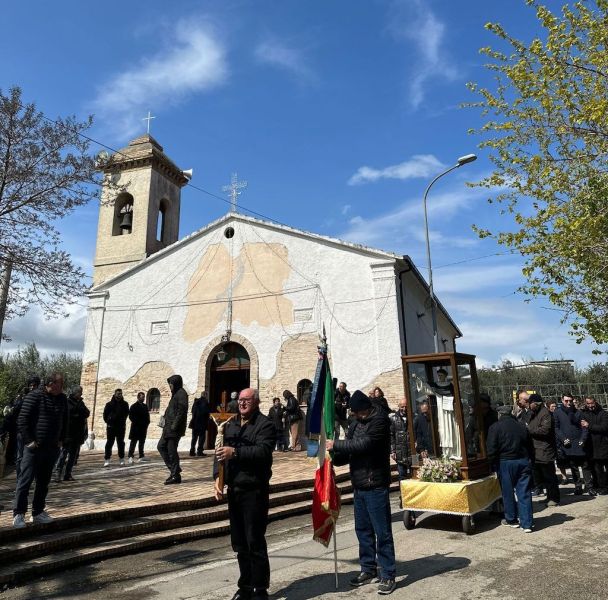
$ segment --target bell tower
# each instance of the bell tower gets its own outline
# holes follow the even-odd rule
[[[190,178],[165,155],[161,146],[152,136],[146,134],[131,141],[128,146],[106,159],[100,159],[99,167],[104,174],[99,215],[96,250],[92,285],[96,286],[124,271],[153,253],[178,241],[181,194],[181,189]]]

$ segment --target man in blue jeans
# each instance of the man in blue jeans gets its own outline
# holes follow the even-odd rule
[[[358,390],[351,395],[350,408],[355,418],[350,425],[345,440],[328,440],[325,445],[329,451],[333,450],[335,465],[349,464],[351,479],[354,490],[354,506],[355,528],[359,544],[360,574],[349,582],[357,587],[379,579],[378,594],[390,594],[395,588],[396,567],[389,496],[390,476],[390,423],[386,412],[373,406],[368,396]]]
[[[516,528],[521,527],[525,533],[531,533],[533,528],[532,495],[532,473],[531,460],[534,455],[534,451],[531,438],[525,425],[517,421],[513,415],[510,407],[504,406],[498,408],[499,420],[489,428],[487,440],[487,456],[497,473],[501,486],[505,517],[503,524]]]

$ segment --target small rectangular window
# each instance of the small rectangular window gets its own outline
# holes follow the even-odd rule
[[[156,335],[168,333],[169,329],[168,321],[159,321],[151,323],[151,334]]]
[[[307,322],[313,320],[313,308],[305,308],[301,309],[294,309],[294,322]]]

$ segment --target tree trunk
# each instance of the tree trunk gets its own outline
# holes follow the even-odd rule
[[[2,278],[0,282],[0,346],[3,338],[3,326],[6,314],[9,290],[12,271],[12,259],[9,258],[4,261],[4,269],[2,274]]]

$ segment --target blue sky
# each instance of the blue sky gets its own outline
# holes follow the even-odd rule
[[[7,4],[3,10],[3,35],[0,39],[0,87],[21,86],[27,101],[33,101],[48,115],[96,115],[92,136],[117,149],[146,130],[143,118],[149,109],[154,116],[151,132],[180,167],[195,169],[192,183],[218,195],[234,170],[250,184],[241,197],[242,205],[292,226],[412,256],[426,274],[421,199],[429,180],[461,155],[477,151],[478,138],[466,132],[481,123],[478,111],[458,107],[473,98],[465,82],[491,83],[479,47],[498,44],[483,24],[495,20],[516,36],[529,40],[536,32],[536,19],[523,0],[505,2],[429,0],[320,0],[271,2],[266,0],[159,2],[36,2]],[[467,188],[464,182],[479,179],[492,169],[485,152],[479,152],[479,160],[443,178],[430,193],[429,213],[436,292],[465,333],[458,348],[478,355],[483,364],[531,357],[572,358],[582,365],[592,361],[591,344],[576,345],[546,299],[528,303],[515,291],[522,282],[521,261],[490,240],[478,240],[470,225],[509,227],[486,201],[488,192]],[[85,309],[78,305],[66,322],[46,322],[36,310],[6,326],[14,341],[6,349],[34,339],[45,350],[81,351]],[[66,248],[91,272],[98,208],[91,202],[60,224]],[[182,192],[182,237],[227,212],[227,204],[189,188]]]

